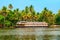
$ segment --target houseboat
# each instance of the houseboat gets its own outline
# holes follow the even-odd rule
[[[44,22],[29,22],[21,21],[16,23],[16,27],[19,27],[17,28],[22,27],[20,28],[29,27],[48,27],[48,23]]]

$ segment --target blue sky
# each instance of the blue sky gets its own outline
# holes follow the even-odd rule
[[[47,6],[47,9],[51,10],[55,13],[56,12],[60,9],[60,0],[0,0],[0,8],[1,10],[2,6],[5,6],[3,5],[8,6],[10,4],[12,4],[15,10],[15,8],[20,8],[18,9],[22,10],[26,7],[24,6],[28,6],[33,5],[35,10],[38,12],[41,12],[45,6],[46,8]]]

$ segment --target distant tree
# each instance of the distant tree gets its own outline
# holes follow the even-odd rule
[[[8,8],[9,7],[11,10],[13,8],[12,4],[9,4]]]
[[[0,24],[4,24],[4,16],[2,15],[0,15]]]
[[[45,9],[40,13],[40,17],[38,21],[42,21],[40,22],[44,21],[47,21],[47,16],[46,18],[48,10],[47,8],[43,8]]]
[[[2,11],[3,12],[1,12],[4,17],[4,18],[3,21],[4,19],[4,23],[3,27],[5,27],[5,22],[7,14],[7,7],[3,6]]]
[[[0,15],[0,24],[4,25],[5,24],[4,19],[5,17],[2,15]],[[3,26],[2,27],[3,29]]]
[[[27,5],[25,8],[25,12],[28,13],[29,11],[29,9]]]
[[[2,9],[2,13],[5,17],[6,15],[6,11],[7,9],[4,5]]]
[[[7,20],[5,22],[5,26],[6,28],[11,26],[11,21]]]
[[[39,17],[38,21],[50,23],[48,24],[54,24],[54,17],[51,11],[46,8],[44,8],[44,9],[40,15],[40,19]]]
[[[60,25],[60,11],[59,9],[58,14],[56,14],[56,18],[55,21],[56,19],[56,24]]]
[[[6,12],[6,9],[8,9],[4,6],[3,5],[2,11],[5,12]]]
[[[34,7],[31,5],[29,8],[31,13],[35,12],[34,11]]]

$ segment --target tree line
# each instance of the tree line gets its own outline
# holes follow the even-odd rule
[[[58,12],[54,14],[50,9],[49,11],[46,7],[40,12],[36,12],[34,9],[33,5],[28,6],[30,7],[26,6],[24,10],[19,10],[19,8],[17,8],[13,10],[13,5],[11,4],[9,4],[8,7],[4,6],[3,6],[1,10],[0,8],[0,25],[4,25],[1,27],[5,28],[3,27],[9,27],[13,26],[14,27],[18,21],[27,21],[31,22],[29,21],[34,22],[46,22],[50,25],[55,25],[53,24],[60,25],[60,10],[58,10]]]

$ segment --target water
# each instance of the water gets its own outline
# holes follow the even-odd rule
[[[4,39],[11,40],[60,40],[60,28],[18,28],[14,29],[10,29],[6,30],[7,29],[1,29],[0,32],[0,40],[6,40]]]

